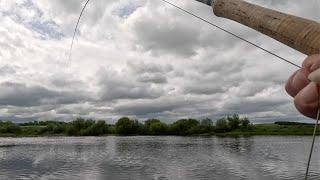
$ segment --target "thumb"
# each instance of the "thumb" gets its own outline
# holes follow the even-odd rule
[[[308,78],[311,82],[312,81],[316,83],[320,83],[320,68],[316,70],[309,74]]]

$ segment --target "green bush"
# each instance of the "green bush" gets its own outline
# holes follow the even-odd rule
[[[1,122],[0,120],[0,133],[7,134],[5,133],[14,134],[18,134],[22,131],[21,130],[20,126],[14,123],[10,122]]]

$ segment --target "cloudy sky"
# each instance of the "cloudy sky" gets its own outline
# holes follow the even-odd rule
[[[113,122],[123,115],[141,119],[152,118],[160,118],[168,122],[184,117],[200,118],[209,117],[214,119],[229,114],[237,113],[250,118],[256,122],[268,122],[276,120],[310,121],[297,113],[289,96],[285,93],[284,86],[286,80],[296,69],[259,50],[169,6],[158,0],[91,0],[82,18],[72,54],[72,59],[68,60],[72,33],[84,0],[0,0],[0,118],[22,122],[32,120],[63,120],[68,121],[79,116],[89,118],[102,119]],[[210,7],[191,0],[171,0],[176,4],[199,15],[268,49],[297,63],[301,63],[305,56],[250,29],[231,21],[215,17]],[[319,0],[311,0],[306,3],[299,0],[250,0],[255,3],[285,12],[320,21]]]

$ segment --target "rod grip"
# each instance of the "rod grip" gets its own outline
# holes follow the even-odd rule
[[[318,54],[320,53],[320,25],[318,22],[287,14],[283,13],[256,5],[240,0],[215,0],[212,5],[214,14],[218,16],[233,20],[256,30],[276,40],[285,44],[290,47],[295,49],[302,53],[307,55]]]

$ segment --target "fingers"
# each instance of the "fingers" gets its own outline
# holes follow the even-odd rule
[[[286,84],[285,90],[286,88],[287,93],[293,97],[294,97],[304,88],[310,83],[309,79],[307,78],[309,74],[309,72],[305,69],[301,69],[293,74],[289,79]]]
[[[320,68],[320,54],[316,55],[312,55],[305,59],[305,60],[302,65],[302,67],[307,69],[308,70],[310,71],[308,72],[312,72]]]
[[[310,74],[309,73],[308,79],[314,82],[319,83],[320,83],[320,69],[318,69],[316,70]]]
[[[310,83],[298,93],[295,97],[294,102],[296,107],[299,112],[308,117],[312,118],[316,118],[317,110],[318,109],[319,95],[318,88],[316,83]]]
[[[294,97],[294,103],[298,111],[302,113],[302,114],[311,118],[316,118],[317,113],[318,109],[319,97],[319,91],[316,83],[320,83],[320,55],[311,55],[303,62],[302,69],[294,73],[289,79],[286,85],[286,90],[288,94]]]

